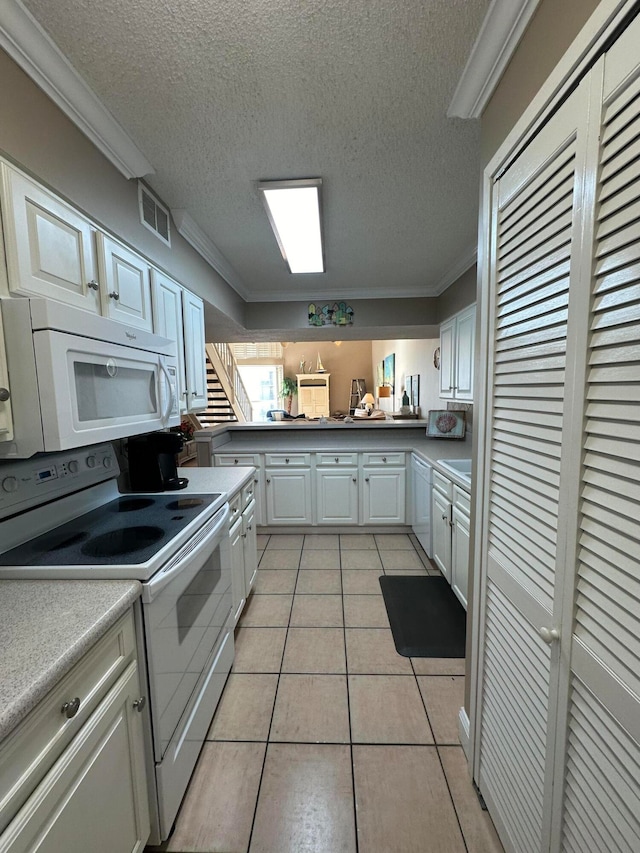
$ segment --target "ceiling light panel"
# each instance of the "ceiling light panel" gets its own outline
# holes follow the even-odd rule
[[[321,194],[322,178],[281,181],[262,181],[258,183],[272,228],[284,259],[292,274],[311,273],[321,273],[325,272],[321,222]]]

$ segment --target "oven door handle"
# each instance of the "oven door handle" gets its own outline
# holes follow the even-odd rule
[[[217,511],[200,532],[200,538],[198,542],[198,532],[194,537],[196,543],[192,548],[188,543],[170,560],[166,567],[158,572],[148,581],[143,583],[142,592],[142,603],[150,603],[183,570],[185,562],[196,561],[202,553],[207,551],[216,540],[222,541],[227,535],[229,512],[229,504],[227,503]]]

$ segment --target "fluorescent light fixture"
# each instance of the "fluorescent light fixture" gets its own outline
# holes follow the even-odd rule
[[[257,186],[262,195],[269,219],[284,260],[293,274],[308,273],[321,273],[325,272],[324,263],[320,209],[320,191],[322,184],[322,178],[275,181],[260,181]]]

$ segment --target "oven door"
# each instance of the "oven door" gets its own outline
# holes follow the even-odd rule
[[[231,568],[228,550],[228,505],[224,505],[194,536],[150,581],[143,584],[143,611],[155,760],[161,762],[176,730],[197,688],[207,676],[207,668],[218,645],[223,642],[228,632],[231,607]]]
[[[33,334],[45,451],[60,450],[174,426],[179,423],[176,360],[165,355],[51,330],[39,330]]]

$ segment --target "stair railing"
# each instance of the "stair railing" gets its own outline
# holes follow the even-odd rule
[[[229,345],[225,343],[206,343],[206,350],[207,355],[217,375],[223,390],[226,395],[239,422],[252,421],[252,408],[248,394],[240,376],[235,358]]]

